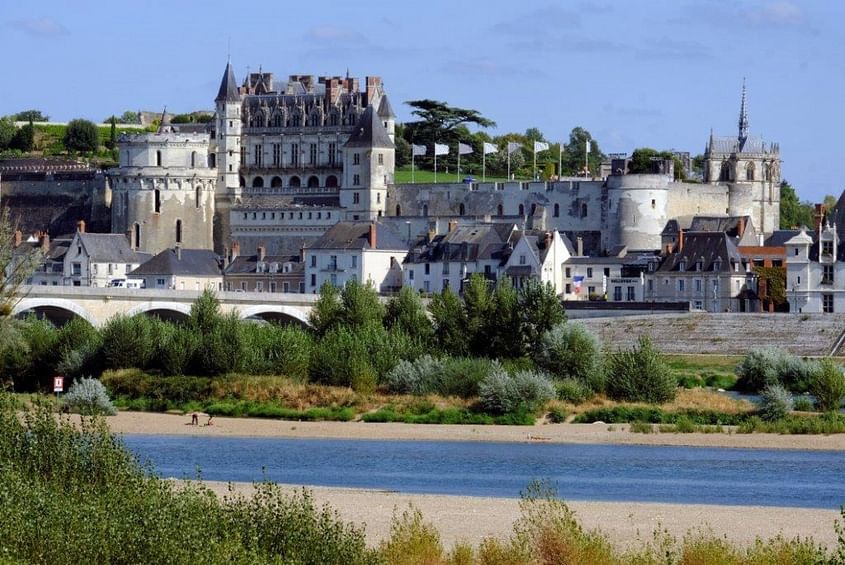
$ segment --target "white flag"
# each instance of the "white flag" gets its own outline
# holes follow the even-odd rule
[[[534,151],[535,153],[541,151],[548,150],[550,145],[546,142],[539,142],[535,141],[534,144]]]
[[[437,156],[442,155],[446,155],[449,153],[449,149],[448,145],[444,144],[439,144],[435,143],[434,146],[434,155]]]
[[[419,145],[413,144],[412,147],[412,156],[425,156],[426,154],[426,147],[423,145]]]
[[[587,140],[586,143],[586,153],[590,153],[591,144],[589,140]]]
[[[515,151],[521,148],[523,146],[518,142],[509,142],[507,145],[507,154],[511,154]]]
[[[460,143],[458,145],[458,154],[460,155],[464,155],[473,153],[473,150],[471,146],[466,144]]]
[[[497,153],[498,149],[496,145],[491,143],[485,142],[483,144],[483,152],[484,154]]]

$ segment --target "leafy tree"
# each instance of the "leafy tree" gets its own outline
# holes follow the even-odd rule
[[[664,358],[648,337],[641,337],[637,346],[630,350],[617,351],[608,357],[607,394],[611,399],[633,402],[645,402],[659,404],[673,400],[677,393],[677,382]]]
[[[589,170],[591,175],[597,176],[601,163],[606,157],[601,151],[597,142],[587,130],[581,127],[575,127],[570,133],[569,142],[563,153],[562,161],[563,173],[571,175],[583,175],[584,173],[587,142],[590,144],[589,162]]]
[[[423,344],[429,344],[433,336],[433,326],[427,315],[419,295],[411,286],[403,286],[398,295],[387,304],[385,318],[385,325],[389,328],[404,331],[407,335]]]
[[[31,122],[16,130],[10,144],[10,148],[19,150],[26,153],[32,151],[34,146],[34,135],[35,131],[32,122]]]
[[[651,148],[646,147],[635,149],[632,153],[628,168],[628,172],[634,174],[646,174],[652,172],[652,159],[657,158],[667,160],[672,160],[674,164],[674,178],[677,180],[683,180],[687,177],[683,164],[671,151],[658,151]]]
[[[451,152],[454,158],[454,146],[459,141],[467,143],[472,143],[472,136],[466,126],[472,124],[481,127],[495,127],[495,122],[481,115],[477,110],[453,107],[444,102],[427,99],[409,101],[405,103],[414,108],[411,113],[419,118],[419,120],[406,123],[403,130],[404,137],[409,143],[422,144],[430,147],[434,142],[448,144],[453,148]],[[427,163],[434,160],[429,157],[418,160]],[[478,154],[477,147],[473,154]]]
[[[140,124],[141,122],[139,113],[132,111],[125,111],[120,117],[118,121],[122,124]]]
[[[14,115],[15,121],[40,122],[45,122],[49,121],[49,116],[45,115],[39,110],[27,110],[18,113]]]
[[[10,145],[16,133],[14,122],[11,117],[5,116],[0,118],[0,151],[7,149]]]
[[[467,338],[467,317],[461,300],[448,286],[442,293],[433,295],[429,307],[433,321],[436,341],[441,350],[455,356],[461,356],[467,353],[469,344]]]
[[[323,336],[333,327],[339,323],[341,307],[340,300],[340,294],[338,289],[327,281],[321,286],[318,300],[314,305],[309,316],[309,321],[314,332],[318,336]]]
[[[220,304],[219,300],[213,290],[205,289],[198,299],[191,306],[188,321],[188,326],[192,328],[197,334],[204,335],[210,333],[221,317]]]
[[[602,347],[601,340],[579,323],[562,323],[543,334],[542,344],[537,353],[536,359],[538,364],[559,379],[573,379],[595,391],[600,392],[604,389]]]
[[[108,149],[113,150],[117,147],[116,121],[116,119],[113,115],[110,120],[110,128],[109,139],[105,143],[105,145]]]
[[[520,333],[525,344],[524,349],[525,353],[535,351],[540,347],[543,334],[562,322],[566,319],[562,304],[556,294],[553,286],[549,283],[545,283],[532,279],[523,285],[518,294],[518,311],[520,315]]]
[[[492,318],[494,304],[488,281],[479,273],[473,273],[465,285],[463,290],[464,306],[466,315],[467,331],[467,336],[470,352],[476,355],[485,355],[489,348],[489,337],[488,327],[496,323]]]
[[[99,146],[99,132],[96,126],[93,122],[82,119],[74,119],[69,122],[64,134],[64,145],[68,150],[84,152],[89,152],[96,151]]]
[[[780,188],[780,229],[787,229],[804,226],[813,228],[813,208],[812,203],[805,201],[801,203],[794,188],[786,181],[786,180],[782,180]]]
[[[823,202],[826,211],[831,211],[835,209],[838,201],[838,199],[833,195],[828,194],[824,197]]]
[[[523,343],[521,338],[518,294],[509,277],[502,277],[497,283],[493,293],[493,305],[489,327],[489,355],[493,357],[506,358],[515,358],[523,355]]]
[[[534,142],[536,141],[541,142],[546,141],[543,134],[539,129],[540,128],[532,127],[527,129],[526,130],[524,136],[527,141]]]
[[[8,206],[0,209],[0,271],[3,275],[0,279],[0,323],[9,318],[20,297],[20,289],[39,265],[43,256],[41,250],[27,250],[15,247],[15,233],[18,228],[17,224],[12,221]]]
[[[810,386],[810,391],[816,399],[816,405],[819,410],[823,412],[838,411],[842,404],[842,400],[845,395],[845,378],[843,375],[842,368],[838,366],[829,358],[825,358],[820,361],[819,366],[814,375],[813,380]]]
[[[380,302],[378,294],[371,284],[362,284],[355,280],[347,282],[340,293],[341,308],[339,314],[339,323],[351,328],[360,328],[370,324],[381,325],[384,317],[384,307]]]
[[[764,303],[764,308],[767,308],[770,303],[775,310],[781,310],[785,307],[788,307],[786,297],[786,268],[782,266],[778,267],[774,267],[754,266],[753,271],[759,277],[758,290],[760,290],[760,298]]]

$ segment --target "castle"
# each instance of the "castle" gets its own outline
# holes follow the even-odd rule
[[[458,184],[395,184],[394,179],[395,149],[395,116],[380,77],[352,77],[292,75],[285,81],[276,81],[270,72],[250,73],[239,87],[231,65],[227,63],[215,101],[216,120],[200,127],[161,126],[159,132],[120,137],[120,167],[107,172],[112,193],[112,231],[128,234],[134,249],[152,254],[172,246],[210,248],[225,254],[235,241],[244,249],[262,246],[270,254],[295,254],[340,221],[379,221],[408,241],[454,223],[505,222],[536,229],[557,230],[585,243],[587,253],[599,255],[624,246],[631,250],[660,250],[662,231],[670,219],[698,215],[751,216],[758,231],[768,235],[779,227],[780,146],[749,136],[744,84],[737,137],[711,137],[705,146],[703,182],[675,182],[672,163],[657,163],[654,174],[627,174],[627,159],[614,159],[610,175],[603,179],[565,178],[552,182],[498,182]]]

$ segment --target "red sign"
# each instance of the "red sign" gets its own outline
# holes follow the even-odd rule
[[[56,376],[53,381],[54,385],[54,392],[63,392],[63,388],[64,378],[63,376]]]

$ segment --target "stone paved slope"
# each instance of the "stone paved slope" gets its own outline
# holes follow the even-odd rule
[[[677,354],[744,354],[751,350],[767,346],[782,348],[802,356],[821,356],[829,354],[845,329],[845,314],[739,314],[735,313],[699,314],[673,314],[584,319],[579,321],[596,334],[611,348],[628,347],[635,344],[640,335],[649,335],[663,352]],[[837,354],[842,354],[844,347]]]

